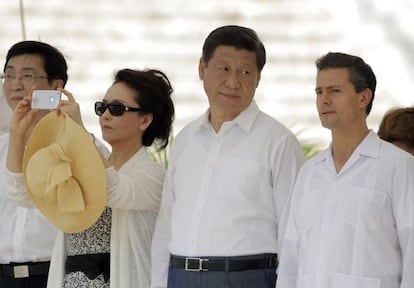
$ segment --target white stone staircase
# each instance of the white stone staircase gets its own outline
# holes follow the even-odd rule
[[[372,65],[378,77],[378,91],[369,123],[375,130],[384,112],[392,106],[412,104],[414,100],[401,97],[400,91],[412,91],[412,63],[405,61],[406,57],[398,43],[388,41],[389,34],[383,33],[380,8],[370,12],[373,20],[367,24],[359,12],[365,7],[382,1],[367,0],[359,1],[261,0],[213,0],[205,1],[173,0],[167,1],[121,0],[117,1],[105,0],[47,0],[29,1],[25,0],[24,5],[27,39],[39,39],[58,46],[67,57],[69,64],[69,81],[67,87],[80,102],[85,123],[95,134],[100,135],[98,121],[93,112],[93,102],[102,98],[112,79],[113,71],[122,68],[159,68],[168,74],[175,89],[174,98],[176,110],[175,133],[205,110],[207,104],[198,75],[197,67],[203,41],[210,31],[220,25],[237,24],[254,28],[262,38],[267,50],[267,63],[262,74],[262,79],[255,98],[260,107],[292,129],[303,142],[314,142],[324,146],[329,138],[328,132],[320,128],[314,104],[314,81],[315,75],[314,60],[328,51],[341,51],[361,55]],[[4,59],[6,51],[13,43],[22,40],[19,10],[19,1],[2,1],[0,15],[0,59]],[[395,8],[394,13],[401,13],[402,7],[414,7],[408,0],[399,0],[404,2],[399,9]],[[399,29],[406,27],[407,23],[402,23]]]

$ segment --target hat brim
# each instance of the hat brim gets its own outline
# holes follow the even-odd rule
[[[27,144],[23,159],[23,171],[28,192],[34,203],[41,212],[54,226],[63,231],[69,233],[75,233],[83,231],[95,223],[102,213],[105,207],[107,196],[105,169],[100,156],[89,134],[66,114],[57,115],[54,111],[43,117],[35,127]],[[83,199],[84,207],[83,211],[69,212],[63,212],[58,203],[58,199],[54,193],[46,193],[47,179],[47,172],[50,167],[39,167],[46,164],[39,157],[35,157],[39,150],[44,149],[54,144],[57,142],[62,149],[66,157],[70,158],[70,166],[72,177],[79,185]],[[64,193],[71,193],[68,188],[62,188]]]

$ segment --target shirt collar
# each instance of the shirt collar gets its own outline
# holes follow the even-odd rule
[[[226,127],[231,127],[235,125],[239,125],[245,132],[249,133],[253,126],[255,120],[259,112],[260,111],[256,102],[252,100],[248,107],[239,114],[234,120],[228,121],[224,123],[222,128]],[[196,124],[198,127],[198,129],[205,128],[210,128],[211,126],[209,121],[210,109],[207,109],[205,113],[201,117],[196,120]]]
[[[371,130],[370,130],[366,137],[364,139],[357,148],[357,153],[360,155],[364,155],[368,157],[378,157],[380,148],[380,143],[381,141],[377,134]]]
[[[381,141],[377,134],[371,130],[370,130],[366,137],[363,140],[357,147],[353,153],[353,155],[358,156],[362,155],[373,158],[378,157],[380,148],[380,143]],[[332,158],[332,142],[326,150],[322,152],[321,156],[318,160],[317,162],[322,162],[328,159],[328,158]],[[350,156],[353,157],[355,156]]]

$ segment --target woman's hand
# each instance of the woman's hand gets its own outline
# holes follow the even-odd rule
[[[82,120],[80,111],[80,107],[73,96],[70,92],[62,88],[58,88],[57,90],[58,90],[64,94],[68,99],[69,100],[61,100],[57,110],[58,116],[62,113],[66,113],[76,122],[81,126],[84,127]]]

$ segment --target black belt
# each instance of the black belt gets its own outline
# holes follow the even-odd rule
[[[15,278],[27,278],[33,276],[44,275],[48,273],[50,264],[50,261],[46,261],[44,262],[34,262],[18,263],[4,264],[0,264],[0,277]]]
[[[110,253],[101,253],[99,254],[89,254],[81,255],[67,256],[65,268],[66,273],[75,272],[81,271],[91,280],[95,279],[98,275],[103,274],[105,282],[108,282],[110,275]]]
[[[238,271],[262,269],[277,268],[278,263],[277,254],[262,254],[258,255],[229,257],[187,257],[171,255],[170,260],[170,267],[182,269],[189,271],[201,272],[210,271],[224,271],[228,272],[233,271]]]

